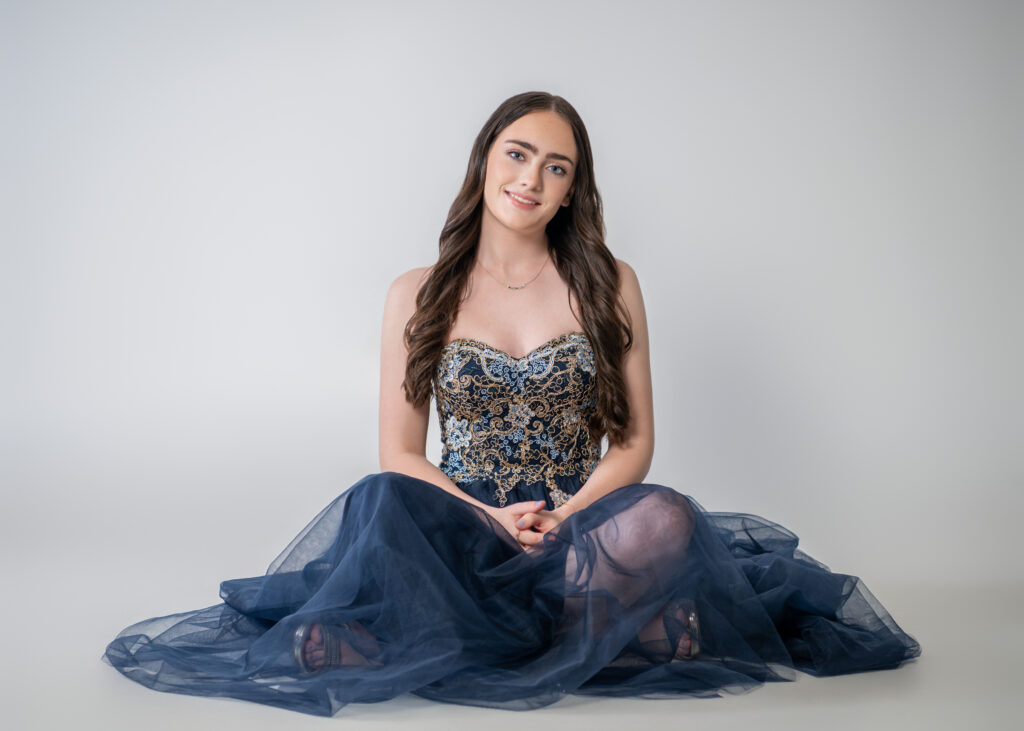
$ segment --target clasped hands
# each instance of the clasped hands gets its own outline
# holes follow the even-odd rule
[[[510,504],[502,508],[493,508],[488,512],[526,549],[541,545],[545,534],[559,525],[568,516],[566,511],[558,509],[552,511],[544,510],[545,501],[524,501]]]

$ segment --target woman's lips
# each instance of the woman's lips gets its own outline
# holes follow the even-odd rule
[[[536,202],[532,203],[525,203],[515,197],[511,192],[506,190],[505,193],[510,202],[515,206],[522,209],[530,209],[540,204]]]

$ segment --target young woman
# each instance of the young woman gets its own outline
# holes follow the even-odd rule
[[[609,695],[713,695],[795,677],[795,670],[822,675],[896,667],[921,651],[856,577],[838,574],[798,550],[795,534],[755,515],[705,512],[694,500],[668,487],[644,483],[654,450],[653,405],[645,312],[636,274],[608,251],[588,135],[576,111],[561,97],[533,91],[509,98],[492,114],[473,145],[467,173],[441,235],[438,262],[397,277],[386,296],[381,353],[380,472],[366,476],[335,499],[296,537],[263,576],[222,582],[219,605],[138,623],[120,632],[103,657],[128,677],[157,690],[236,697],[326,716],[349,702],[381,701],[406,692],[446,702],[522,709],[547,705],[567,693]],[[443,444],[439,466],[424,457],[431,396],[436,403]]]

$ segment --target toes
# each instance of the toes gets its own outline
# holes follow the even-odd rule
[[[324,657],[324,653],[323,649],[310,646],[307,646],[305,655],[307,664],[313,667],[318,667],[323,663]]]
[[[315,624],[310,629],[302,648],[304,664],[310,669],[317,670],[327,664],[327,636],[321,624]],[[331,664],[348,665],[360,665],[372,662],[351,644],[340,637],[331,639],[332,644],[337,641],[337,658],[332,658]],[[352,625],[339,625],[345,630],[351,631],[361,639],[375,640],[374,636],[356,623]]]
[[[677,649],[677,657],[685,657],[689,655],[691,647],[691,639],[689,634],[685,634],[680,639]]]
[[[303,649],[305,661],[308,666],[312,668],[318,668],[323,664],[324,658],[323,635],[321,626],[317,624],[310,629],[309,635],[304,645]]]
[[[682,612],[675,615],[675,618],[681,626],[683,631],[679,633],[675,654],[675,659],[690,659],[692,655],[694,639],[693,632],[694,631],[689,612]]]

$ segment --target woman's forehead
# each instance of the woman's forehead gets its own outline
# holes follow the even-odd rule
[[[555,112],[539,111],[524,115],[510,124],[498,135],[497,142],[504,144],[511,140],[534,147],[533,151],[543,155],[550,153],[569,158],[575,164],[577,153],[575,141],[572,129],[568,122]]]

